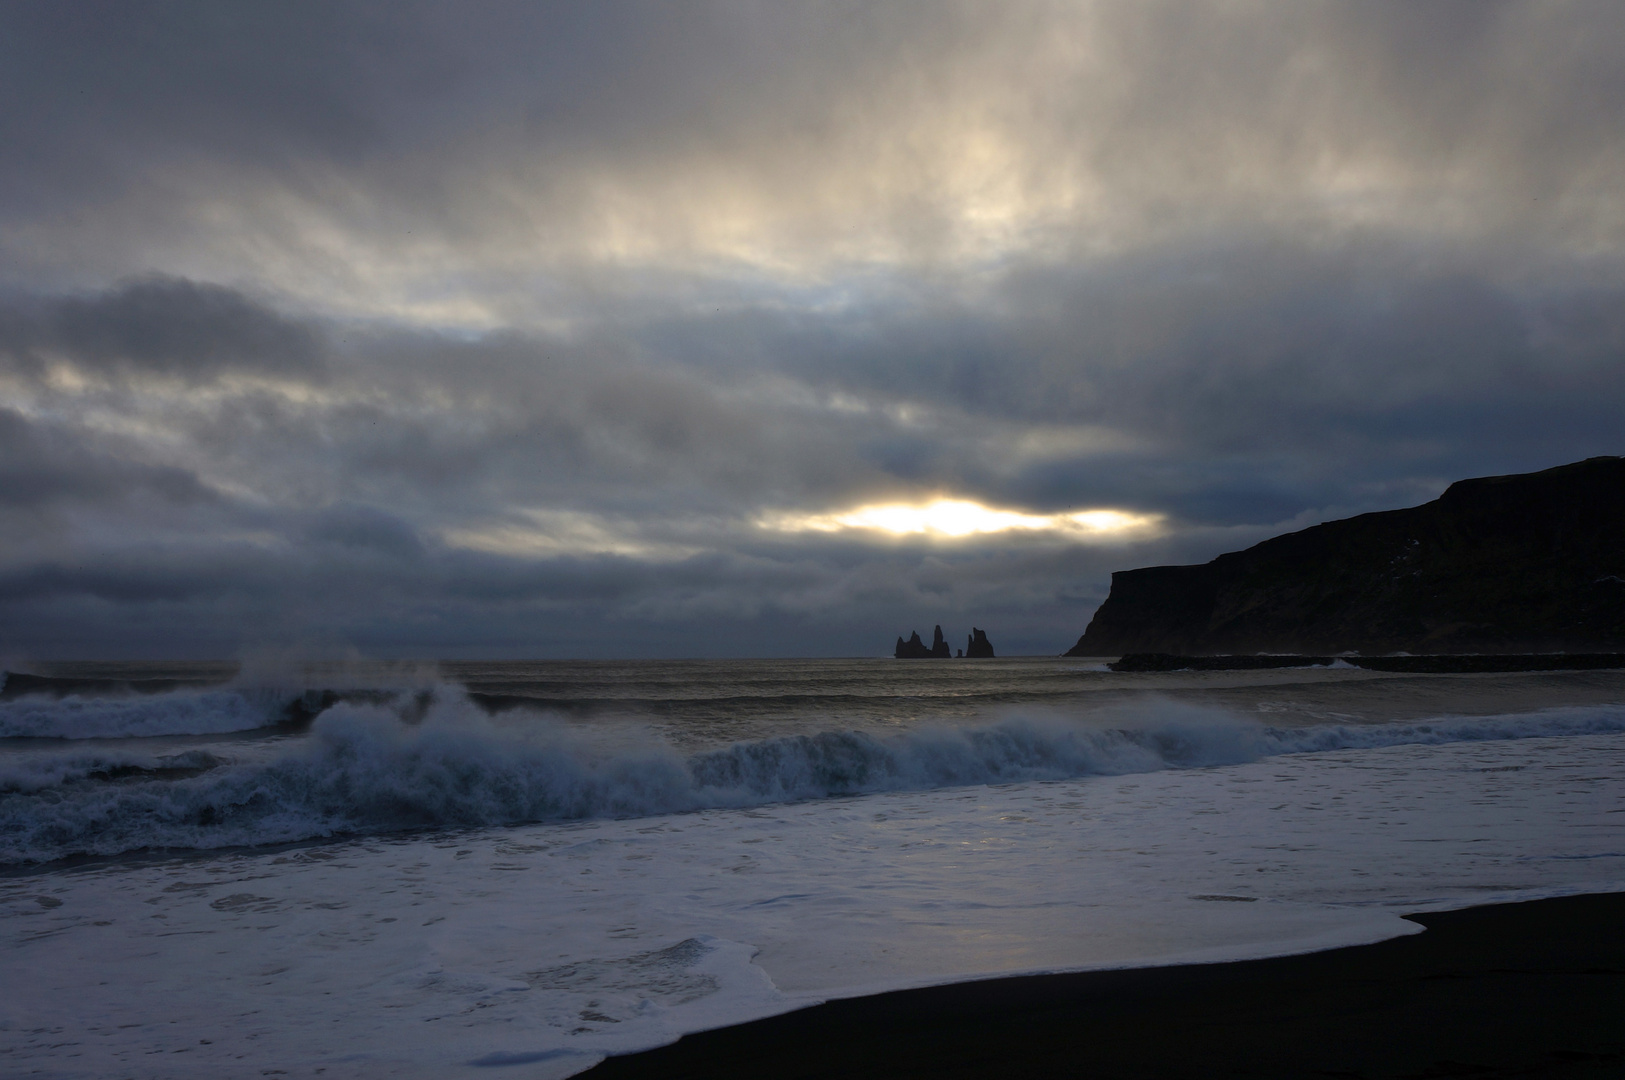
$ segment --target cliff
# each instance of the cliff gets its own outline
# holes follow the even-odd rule
[[[1200,565],[1152,567],[1113,573],[1110,594],[1068,656],[1107,656],[1141,652],[1198,655],[1265,652],[1334,653],[1491,653],[1625,650],[1625,457],[1600,457],[1536,473],[1459,481],[1435,501],[1413,508],[1367,514],[1284,535]]]

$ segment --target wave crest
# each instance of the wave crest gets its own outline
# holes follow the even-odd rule
[[[314,721],[310,736],[266,761],[180,764],[199,772],[182,779],[140,772],[167,766],[135,763],[120,776],[101,766],[36,763],[32,781],[0,787],[0,863],[41,862],[78,854],[105,855],[150,848],[216,848],[428,827],[463,827],[599,817],[630,817],[848,795],[1234,764],[1276,754],[1420,743],[1625,731],[1625,709],[1617,707],[1563,709],[1505,717],[1444,718],[1426,723],[1273,728],[1216,710],[1164,701],[1102,720],[1014,719],[976,727],[918,729],[894,735],[839,730],[761,740],[683,757],[660,741],[619,749],[592,742],[565,724],[535,716],[527,727],[499,725],[463,697],[442,691],[429,701],[403,693],[391,706],[339,701]]]

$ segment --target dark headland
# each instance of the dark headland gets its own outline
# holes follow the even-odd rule
[[[1300,1078],[1544,1077],[1584,1080],[1625,1074],[1625,893],[1560,898],[1411,916],[1426,932],[1371,945],[1266,960],[987,980],[838,1001],[765,1020],[685,1037],[672,1046],[609,1060],[584,1074],[594,1080],[849,1078],[1097,1077],[1102,1078]]]
[[[1371,513],[1286,534],[1199,565],[1150,567],[1113,573],[1110,594],[1068,656],[1119,656],[1140,653],[1203,656],[1222,654],[1450,654],[1625,653],[1625,457],[1599,457],[1535,473],[1464,480],[1453,484],[1436,500],[1413,508]]]

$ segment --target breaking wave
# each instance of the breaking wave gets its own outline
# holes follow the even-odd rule
[[[1211,709],[1165,701],[1105,719],[1017,718],[975,727],[919,729],[891,736],[843,730],[766,739],[684,757],[660,741],[615,747],[589,741],[567,725],[536,716],[528,726],[499,725],[462,696],[443,691],[428,702],[403,694],[391,705],[339,701],[315,719],[309,738],[281,747],[266,760],[227,762],[203,754],[165,759],[88,754],[37,755],[0,780],[0,863],[44,862],[72,855],[108,855],[146,849],[204,849],[435,827],[463,827],[603,817],[619,818],[873,793],[1235,764],[1278,754],[1387,746],[1625,731],[1625,706],[1583,707],[1495,717],[1443,718],[1431,722],[1274,728]]]

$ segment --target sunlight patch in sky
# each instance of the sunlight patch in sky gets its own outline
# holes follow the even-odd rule
[[[1092,509],[1066,514],[1040,515],[993,507],[969,500],[941,498],[922,503],[870,504],[830,514],[814,515],[781,514],[760,520],[761,527],[784,532],[825,532],[866,531],[898,536],[920,536],[959,538],[1008,532],[1053,533],[1076,539],[1117,539],[1138,538],[1155,531],[1163,519],[1161,515],[1132,513],[1113,509]]]

